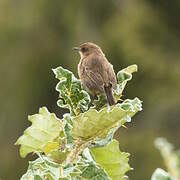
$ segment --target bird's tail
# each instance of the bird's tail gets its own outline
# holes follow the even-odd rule
[[[104,88],[107,98],[108,103],[110,106],[115,105],[115,102],[114,97],[112,91],[112,87],[110,86],[106,87],[105,85]]]

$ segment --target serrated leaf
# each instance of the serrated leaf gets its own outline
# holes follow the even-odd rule
[[[14,144],[22,146],[20,148],[20,153],[21,157],[25,158],[27,154],[33,152],[42,152],[47,143],[52,142],[57,138],[62,130],[62,124],[60,120],[61,119],[58,119],[54,113],[49,113],[49,112],[46,107],[44,107],[39,109],[39,114],[28,116],[28,120],[33,123],[32,124],[32,125],[25,130],[23,135],[22,136],[18,138],[17,142]]]
[[[153,174],[151,178],[151,180],[176,180],[170,176],[169,173],[168,173],[162,169],[158,168],[157,168]]]
[[[96,163],[93,159],[93,158],[90,152],[89,148],[85,148],[82,154],[81,161],[81,163],[78,163],[77,166],[81,172],[80,176],[82,179],[91,180],[110,180],[109,176],[107,174],[104,170],[103,168],[102,168],[98,165]]]
[[[82,168],[81,169],[82,173],[80,175],[83,179],[88,180],[110,180],[110,179],[106,173],[103,169],[97,166],[94,165],[96,164],[90,163],[89,165]]]
[[[70,133],[70,132],[72,128],[73,123],[72,120],[72,116],[71,118],[70,114],[64,114],[63,119],[64,125],[64,129],[66,137],[67,144],[71,146],[72,145],[73,139]]]
[[[120,126],[120,125],[110,130],[105,138],[97,138],[89,144],[89,147],[101,147],[106,145],[110,143],[112,140],[114,136],[114,134],[116,131]]]
[[[67,148],[66,148],[63,150],[60,149],[60,146],[58,142],[48,142],[43,148],[43,152],[50,158],[54,161],[54,162],[62,164],[65,159],[66,159],[67,155],[68,154],[70,150]]]
[[[137,72],[137,65],[134,64],[134,65],[129,66],[126,68],[122,70],[117,73],[117,79],[118,81],[117,90],[116,90],[114,95],[116,100],[119,100],[121,97],[124,89],[128,81],[130,81],[132,78],[132,73]]]
[[[59,178],[60,176],[60,165],[52,162],[47,159],[47,157],[43,156],[40,157],[34,161],[30,161],[29,164],[28,170],[27,171],[21,178],[21,180],[34,180],[38,179],[42,180],[46,179],[51,180],[55,180]]]
[[[90,150],[93,156],[95,161],[103,168],[105,169],[109,176],[112,180],[123,180],[125,176],[125,173],[131,169],[128,163],[129,159],[129,154],[124,152],[121,152],[119,149],[119,142],[115,140],[114,139],[111,143],[104,147],[97,148],[93,148]]]
[[[42,157],[40,154],[39,158],[34,161],[30,161],[29,164],[27,172],[21,177],[21,180],[34,180],[37,178],[39,178],[43,180],[45,179],[52,180],[67,180],[72,179],[77,176],[81,174],[82,172],[75,166],[64,167],[59,164],[54,162],[50,160],[45,156],[43,155]]]
[[[135,100],[127,100],[120,104],[115,105],[111,110],[108,110],[108,108],[103,108],[102,110],[98,111],[94,109],[90,109],[86,112],[74,117],[73,123],[73,127],[71,133],[72,137],[76,139],[80,138],[80,139],[84,140],[88,140],[100,137],[106,137],[110,129],[111,129],[118,126],[117,122],[121,125],[122,125],[126,122],[130,121],[131,117],[137,112],[142,110],[141,105],[141,101],[137,98],[133,99]]]
[[[71,114],[76,115],[87,110],[88,109],[88,105],[90,101],[90,98],[87,92],[83,90],[81,84],[80,80],[76,79],[74,75],[69,71],[61,67],[57,67],[59,68],[53,69],[54,74],[55,74],[57,79],[59,79],[59,83],[57,84],[56,89],[59,93],[60,100],[58,100],[57,105],[63,108],[67,108],[70,110]]]
[[[99,94],[101,95],[97,95],[97,99],[96,99],[91,103],[95,106],[92,108],[94,108],[99,111],[100,109],[106,106],[107,106],[107,98],[105,94]]]

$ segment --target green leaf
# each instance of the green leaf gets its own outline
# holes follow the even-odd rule
[[[170,176],[169,173],[168,173],[162,169],[158,168],[157,168],[153,174],[151,178],[151,180],[176,180]]]
[[[96,167],[94,163],[90,163],[87,167],[87,165],[81,168],[82,173],[80,175],[83,179],[90,180],[110,180],[110,179],[107,175],[105,171],[101,168],[97,166]]]
[[[132,73],[137,72],[137,65],[133,65],[129,66],[126,68],[122,70],[117,73],[117,77],[118,83],[117,90],[116,90],[114,95],[116,100],[119,100],[121,97],[124,89],[128,81],[130,81],[132,78]]]
[[[40,156],[39,158],[34,161],[29,162],[29,166],[27,172],[22,176],[21,180],[34,179],[38,178],[41,180],[45,179],[52,180],[67,180],[71,179],[82,180],[109,180],[109,179],[106,173],[101,167],[97,166],[92,162],[86,162],[82,160],[81,163],[77,163],[76,165],[72,166],[60,167],[60,165],[51,161],[45,156]],[[60,169],[61,167],[61,171]]]
[[[27,171],[21,178],[21,180],[45,180],[43,179],[54,180],[59,179],[60,175],[60,165],[52,162],[47,159],[48,158],[44,156],[40,156],[39,158],[34,161],[30,161],[29,164],[28,170]]]
[[[112,180],[123,180],[125,177],[125,173],[131,169],[128,163],[129,159],[129,154],[124,152],[121,152],[119,149],[119,145],[118,141],[114,140],[111,143],[104,147],[96,148],[92,148],[91,150],[92,156],[93,154],[94,159],[101,167],[105,169],[109,176]]]
[[[48,157],[53,160],[53,161],[57,163],[62,164],[64,160],[65,160],[67,156],[70,151],[70,149],[66,148],[64,144],[63,146],[64,146],[63,148],[65,149],[61,149],[61,145],[57,142],[49,142],[44,146],[43,151],[47,156]]]
[[[94,108],[99,111],[100,109],[106,106],[107,106],[107,98],[105,94],[99,94],[101,95],[97,95],[97,99],[92,102],[92,104],[94,105],[93,109]]]
[[[73,123],[73,127],[71,133],[72,137],[76,139],[80,138],[80,139],[84,140],[88,140],[96,138],[101,137],[105,138],[110,130],[110,129],[115,128],[118,126],[130,121],[132,116],[137,113],[137,112],[142,110],[141,105],[141,101],[137,98],[136,98],[132,100],[127,100],[120,104],[115,105],[111,110],[108,110],[108,108],[103,108],[102,110],[98,111],[94,109],[90,109],[86,112],[74,117]]]
[[[72,115],[76,115],[80,113],[88,110],[88,106],[90,101],[90,98],[87,92],[83,90],[80,80],[76,79],[74,75],[69,71],[61,67],[57,67],[59,68],[53,69],[54,74],[55,74],[57,79],[59,79],[59,83],[57,84],[56,89],[59,93],[59,96],[60,98],[57,103],[58,105],[59,106],[63,108],[68,108],[70,111]]]
[[[88,147],[101,147],[106,145],[110,143],[112,140],[114,136],[114,134],[116,131],[120,126],[120,125],[110,130],[105,138],[97,138],[93,141],[90,143]]]
[[[98,165],[96,163],[93,159],[91,154],[89,150],[89,148],[88,148],[84,149],[84,150],[82,154],[80,163],[77,164],[77,168],[81,171],[80,177],[84,180],[84,179],[89,180],[110,180],[109,176],[107,174],[104,170],[103,168],[102,168]]]
[[[70,132],[72,128],[73,123],[72,120],[72,116],[71,118],[70,114],[64,114],[63,119],[64,125],[64,129],[66,137],[67,144],[71,146],[72,146],[73,139]]]
[[[168,142],[165,138],[156,138],[155,143],[156,148],[160,151],[163,158],[168,171],[174,178],[179,179],[180,179],[180,156],[179,151],[175,151],[173,145]]]
[[[30,161],[29,164],[28,170],[27,171],[21,178],[21,180],[34,180],[37,178],[39,178],[41,180],[47,179],[50,180],[68,180],[81,174],[82,172],[75,166],[64,167],[59,164],[54,162],[50,160],[45,156],[43,155],[44,156],[39,155],[39,158],[34,161]]]
[[[53,142],[59,135],[62,130],[62,122],[58,119],[54,113],[49,113],[49,112],[46,107],[44,107],[39,109],[39,114],[28,116],[28,120],[33,123],[32,124],[32,125],[24,131],[24,134],[20,137],[19,138],[15,144],[17,145],[21,145],[20,150],[20,156],[24,158],[28,153],[35,152],[35,153],[39,152],[43,152],[44,148],[49,142]]]

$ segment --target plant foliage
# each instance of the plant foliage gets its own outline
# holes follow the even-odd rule
[[[163,170],[164,169],[158,168],[157,168],[153,174],[151,180],[173,180],[173,179],[170,175],[170,174]]]
[[[27,154],[31,152],[48,152],[48,146],[57,146],[54,144],[52,144],[59,136],[59,134],[62,130],[62,122],[57,118],[55,114],[51,113],[48,112],[47,108],[44,107],[39,109],[39,113],[28,117],[28,120],[33,123],[32,124],[30,127],[25,130],[23,135],[18,139],[16,143],[17,145],[21,145],[20,149],[20,153],[21,157],[26,157]]]
[[[129,159],[128,160],[129,154],[127,153],[121,152],[119,149],[119,142],[115,140],[112,140],[108,145],[100,148],[92,148],[91,151],[92,155],[96,162],[102,166],[106,171],[112,180],[113,179],[123,179],[125,173],[131,169],[128,163]]]
[[[157,138],[155,141],[155,145],[156,147],[160,152],[162,156],[166,167],[168,172],[165,171],[159,168],[155,171],[152,177],[152,180],[179,180],[180,178],[180,151],[178,150],[174,150],[174,149],[173,145],[168,142],[165,138]]]
[[[132,79],[132,73],[138,70],[136,65],[132,65],[127,68],[122,70],[117,74],[118,84],[118,88],[114,93],[117,103],[115,106],[107,107],[107,102],[106,98],[102,98],[103,95],[99,96],[97,100],[91,103],[90,96],[82,87],[80,81],[73,74],[73,73],[61,67],[52,70],[59,81],[55,89],[59,92],[59,99],[57,103],[59,107],[69,109],[70,113],[64,114],[63,119],[59,119],[54,114],[49,112],[46,107],[40,108],[39,113],[28,117],[29,121],[33,124],[23,132],[25,133],[17,140],[16,145],[20,145],[20,153],[21,157],[25,157],[29,153],[35,153],[38,157],[35,161],[29,162],[29,166],[27,172],[22,176],[21,180],[30,179],[47,179],[64,180],[68,179],[79,180],[106,180],[110,179],[115,180],[122,180],[126,177],[125,173],[131,169],[128,163],[129,159],[129,154],[119,150],[119,142],[113,139],[113,136],[116,130],[127,122],[131,122],[131,119],[137,112],[142,110],[142,106],[141,101],[137,98],[124,100],[119,103],[124,89],[128,81]]]

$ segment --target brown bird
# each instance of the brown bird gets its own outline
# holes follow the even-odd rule
[[[78,65],[78,74],[79,76],[83,86],[87,92],[94,96],[105,93],[107,97],[108,104],[111,106],[115,104],[115,100],[114,99],[112,90],[117,88],[117,81],[115,73],[113,69],[113,67],[108,61],[105,56],[100,47],[93,43],[89,42],[85,43],[84,43],[78,47],[74,47],[73,49],[78,51],[79,52],[81,57],[80,61]]]

